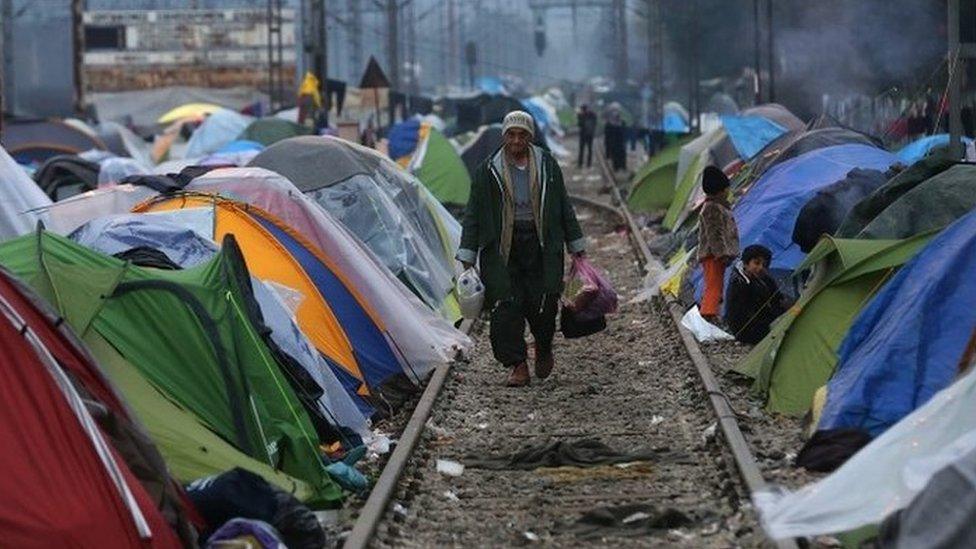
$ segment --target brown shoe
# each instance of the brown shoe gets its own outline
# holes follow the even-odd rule
[[[520,387],[528,385],[530,382],[530,375],[528,366],[525,362],[521,362],[514,367],[507,379],[506,384],[509,387]]]
[[[554,367],[554,357],[551,351],[543,355],[538,355],[535,362],[535,374],[538,379],[546,379],[551,374]]]

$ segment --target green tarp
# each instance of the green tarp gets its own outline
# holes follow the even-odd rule
[[[871,221],[856,237],[863,239],[904,238],[930,230],[947,226],[976,207],[976,166],[959,164],[917,185],[892,203]]]
[[[245,315],[250,297],[249,277],[234,240],[229,237],[212,261],[191,269],[176,271],[142,268],[93,251],[51,233],[39,232],[0,245],[0,262],[46,297],[79,335],[103,353],[95,356],[120,369],[120,359],[135,368],[147,384],[140,393],[149,395],[152,388],[184,414],[173,416],[174,423],[195,421],[254,460],[304,481],[312,488],[311,504],[319,506],[336,505],[342,494],[323,469],[314,428],[265,343]],[[162,432],[157,420],[143,416],[152,431]],[[204,436],[201,430],[188,429],[188,436]],[[161,397],[153,406],[157,413],[164,402]],[[218,469],[226,470],[240,463],[230,462]],[[101,340],[119,354],[113,357]],[[131,388],[139,384],[131,379],[127,385]],[[172,451],[173,444],[159,443]]]
[[[839,238],[854,238],[885,210],[907,193],[926,181],[951,167],[953,162],[940,158],[935,157],[923,159],[891,179],[884,185],[856,204],[847,215],[835,234]]]
[[[465,165],[451,143],[439,132],[431,127],[426,142],[423,157],[414,173],[441,203],[462,206],[466,205],[470,194],[471,178]]]
[[[259,119],[251,123],[240,135],[237,139],[253,141],[260,143],[265,146],[269,146],[280,141],[293,137],[313,134],[310,129],[291,121],[273,117]]]
[[[829,380],[836,365],[836,351],[857,314],[892,275],[933,237],[932,232],[904,240],[843,240],[827,237],[822,239],[797,270],[801,272],[816,264],[812,279],[796,304],[773,324],[769,335],[753,348],[749,355],[736,367],[736,371],[754,379],[753,393],[766,397],[767,410],[792,415],[802,415],[810,408],[815,391]]]

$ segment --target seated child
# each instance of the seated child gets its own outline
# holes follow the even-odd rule
[[[726,299],[726,310],[725,319],[732,334],[741,342],[755,345],[768,334],[771,323],[787,309],[786,300],[779,290],[777,283],[769,274],[767,270],[771,261],[771,251],[762,245],[750,245],[742,252],[741,261],[735,263],[730,276]]]

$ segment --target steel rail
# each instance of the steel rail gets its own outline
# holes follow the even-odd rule
[[[361,509],[352,530],[343,544],[343,549],[365,549],[369,544],[385,514],[398,482],[423,432],[434,405],[455,362],[450,362],[438,366],[433,373],[414,410],[397,444],[365,503]],[[460,327],[466,334],[470,333],[474,325],[472,321],[465,320]]]
[[[679,301],[671,295],[664,295],[668,310],[688,354],[694,364],[707,393],[717,420],[729,449],[732,453],[738,470],[751,496],[759,491],[766,489],[767,485],[748,444],[739,427],[734,410],[730,406],[728,399],[715,377],[706,357],[691,332],[681,325],[681,321],[684,311]],[[610,210],[616,212],[628,225],[631,238],[638,252],[643,265],[663,269],[662,265],[649,250],[640,228],[624,201],[615,177],[610,169],[603,151],[598,148],[596,154],[599,166],[604,178],[611,188],[611,195],[616,206],[610,206]],[[798,545],[793,539],[771,540],[779,549],[797,549]],[[608,207],[597,201],[586,199],[585,202],[598,207]]]

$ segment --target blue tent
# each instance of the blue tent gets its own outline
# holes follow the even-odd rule
[[[787,131],[783,126],[762,116],[750,115],[725,115],[720,118],[728,135],[740,157],[744,159],[750,159],[775,139]]]
[[[949,135],[944,133],[920,138],[913,142],[906,145],[896,153],[899,161],[906,164],[911,165],[925,157],[934,149],[942,147],[947,147],[949,143]],[[964,137],[963,142],[967,144],[972,142],[972,138]]]
[[[976,324],[976,253],[976,211],[956,221],[936,237],[894,276],[858,316],[840,347],[837,371],[828,385],[827,399],[819,425],[820,430],[844,428],[862,429],[875,437],[953,382],[962,355]]]
[[[846,177],[854,167],[884,171],[897,161],[893,154],[878,148],[861,144],[844,144],[813,150],[777,165],[768,170],[734,206],[733,211],[738,227],[741,247],[756,244],[764,245],[772,251],[773,257],[771,268],[775,274],[791,273],[806,256],[791,238],[801,208],[820,190]],[[699,266],[692,275],[696,297],[700,297],[703,287],[703,277]]]
[[[669,111],[664,114],[663,130],[667,133],[678,133],[682,134],[687,133],[691,130],[688,121],[679,113],[675,111]]]
[[[395,161],[412,154],[418,145],[421,122],[416,118],[412,118],[405,121],[393,125],[389,131],[388,136],[388,156]]]

